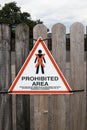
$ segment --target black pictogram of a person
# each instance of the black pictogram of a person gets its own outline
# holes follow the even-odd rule
[[[37,63],[35,67],[36,67],[36,74],[40,73],[39,72],[39,69],[41,65],[41,71],[43,75],[44,73],[44,67],[46,66],[43,64],[46,63],[45,57],[44,59],[45,54],[42,54],[42,50],[38,50],[38,54],[35,54],[36,56],[35,62],[34,63],[38,62]],[[43,63],[43,62],[44,62],[45,63]]]

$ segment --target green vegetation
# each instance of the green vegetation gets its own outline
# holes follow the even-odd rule
[[[17,24],[22,23],[27,23],[25,24],[29,25],[30,31],[30,38],[34,37],[33,36],[33,28],[36,24],[41,23],[43,23],[39,20],[35,21],[36,20],[32,20],[30,13],[26,12],[21,12],[21,8],[17,6],[17,3],[15,2],[10,2],[12,3],[8,3],[4,5],[0,11],[0,24],[5,23],[5,24],[9,24],[12,28],[12,35],[14,38],[14,31]]]

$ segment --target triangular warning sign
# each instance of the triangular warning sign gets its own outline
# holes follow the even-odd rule
[[[24,64],[18,74],[11,86],[9,90],[9,93],[18,94],[66,94],[71,92],[71,89],[69,85],[63,75],[55,61],[47,47],[41,37],[37,40],[37,41],[28,57],[27,58]]]

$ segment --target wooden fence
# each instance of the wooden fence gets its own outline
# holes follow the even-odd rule
[[[0,94],[0,130],[87,130],[87,97],[87,93],[86,89],[87,85],[86,68],[86,60],[87,62],[86,50],[84,44],[84,34],[85,30],[84,26],[80,23],[74,23],[70,28],[70,51],[66,51],[66,27],[63,25],[59,23],[60,24],[55,24],[52,28],[52,54],[58,65],[66,78],[72,89],[73,90],[82,90],[84,91],[79,91],[72,93],[74,94],[66,95],[16,95]],[[12,81],[19,71],[29,53],[29,27],[25,24],[21,24],[16,27],[15,36],[15,53],[11,52],[10,46],[11,40],[11,33],[10,29],[8,25],[2,25],[4,24],[0,25],[0,91],[6,91],[8,90],[10,86]],[[40,36],[44,39],[48,38],[47,37],[47,29],[45,25],[39,24],[34,27],[33,36],[34,39],[38,39],[39,35]],[[67,57],[70,57],[70,61],[67,62]],[[46,41],[47,46],[48,46],[48,42]]]

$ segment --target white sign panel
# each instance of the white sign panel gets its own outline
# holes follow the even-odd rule
[[[43,41],[42,38],[39,38],[25,62],[17,76],[9,90],[10,93],[19,94],[65,94],[70,93],[71,89],[69,85],[63,75],[55,61],[50,52]]]

